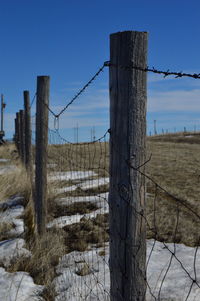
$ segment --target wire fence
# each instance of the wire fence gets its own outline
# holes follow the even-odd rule
[[[171,75],[177,78],[188,77],[199,80],[200,74],[191,74],[180,72],[161,71],[154,68],[143,68],[136,66],[118,66],[106,61],[95,74],[57,114],[48,105],[48,109],[55,119],[54,129],[49,129],[48,124],[44,125],[48,128],[47,172],[48,177],[47,218],[47,228],[49,232],[58,233],[64,242],[65,251],[58,264],[55,268],[56,276],[52,282],[55,289],[56,301],[68,300],[72,301],[85,300],[110,300],[110,274],[109,261],[110,251],[109,240],[116,239],[116,247],[125,242],[126,258],[121,254],[115,260],[117,266],[116,271],[130,282],[128,271],[129,257],[134,257],[135,270],[134,281],[146,287],[145,293],[137,290],[137,286],[133,286],[131,293],[135,300],[182,300],[186,301],[198,300],[200,296],[200,257],[199,252],[200,234],[200,213],[199,200],[200,190],[199,186],[200,170],[199,148],[200,134],[192,135],[188,139],[182,133],[147,137],[147,145],[146,160],[137,167],[123,155],[119,160],[130,169],[130,172],[138,176],[143,186],[146,181],[146,190],[139,189],[139,194],[144,194],[146,199],[145,204],[136,204],[131,203],[134,183],[116,184],[115,193],[126,206],[126,219],[130,218],[129,211],[133,210],[134,223],[137,223],[135,241],[130,240],[129,233],[132,229],[120,229],[124,222],[119,220],[117,211],[112,213],[113,223],[118,237],[113,238],[109,224],[110,214],[113,209],[109,202],[109,187],[110,177],[109,162],[110,158],[109,147],[109,140],[112,133],[109,129],[99,138],[91,142],[73,143],[62,137],[59,130],[58,121],[60,117],[90,85],[101,73],[105,67],[115,67],[129,70],[133,69],[143,72],[153,72],[167,77]],[[126,283],[123,289],[120,281],[114,284],[117,288],[116,300],[126,300]],[[31,117],[33,153],[35,146],[35,114]],[[112,145],[116,153],[120,152],[117,146]],[[121,265],[126,260],[126,267]],[[142,267],[145,259],[145,269]],[[34,102],[34,96],[31,106]]]

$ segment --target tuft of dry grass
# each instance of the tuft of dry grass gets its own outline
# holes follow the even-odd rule
[[[25,199],[28,200],[30,196],[31,192],[31,187],[30,182],[25,169],[20,160],[14,144],[10,143],[11,144],[5,144],[1,146],[0,147],[0,158],[5,159],[9,159],[9,162],[7,163],[4,162],[3,165],[12,165],[14,168],[3,174],[0,174],[0,201],[14,195],[19,195],[24,196]]]
[[[80,223],[65,226],[63,229],[66,232],[65,241],[67,247],[67,251],[68,253],[76,250],[77,251],[84,251],[88,249],[92,244],[96,244],[97,248],[98,247],[102,246],[105,242],[109,240],[108,227],[108,214],[99,214],[94,218],[89,219],[83,218],[81,219]]]
[[[31,193],[31,185],[28,177],[24,167],[20,164],[19,164],[17,168],[10,172],[2,175],[0,175],[0,200],[3,200],[14,195],[19,195],[23,196],[27,201],[30,197]]]
[[[15,226],[12,223],[8,222],[1,222],[0,225],[0,241],[8,239],[9,235],[9,231]]]
[[[14,143],[5,143],[7,144],[0,145],[0,159],[6,159],[10,160],[17,159],[18,157],[18,156]]]
[[[93,202],[80,202],[72,203],[68,205],[61,205],[55,200],[53,200],[48,203],[48,213],[54,218],[56,218],[62,216],[69,216],[77,214],[84,214],[89,213],[98,209],[99,207]]]
[[[32,240],[28,242],[26,247],[31,251],[32,255],[30,258],[22,257],[17,260],[17,261],[12,263],[9,268],[9,272],[23,271],[28,272],[33,279],[36,284],[45,285],[45,289],[42,295],[44,299],[49,301],[54,299],[55,295],[55,291],[52,282],[56,275],[56,267],[58,264],[60,256],[61,257],[66,253],[66,249],[64,241],[63,231],[58,229],[50,229],[42,236]]]

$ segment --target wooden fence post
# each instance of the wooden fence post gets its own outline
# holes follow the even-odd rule
[[[17,130],[18,132],[17,118],[14,119],[15,130],[14,135],[14,139],[13,139],[16,147],[17,149],[17,139],[18,141],[17,134],[18,136]]]
[[[29,173],[31,174],[32,166],[32,159],[31,148],[32,150],[31,143],[31,128],[30,109],[30,100],[29,91],[25,91],[23,92],[24,96],[24,110],[25,114],[24,118],[25,126],[25,165],[28,172]]]
[[[126,31],[113,34],[110,37],[110,143],[110,180],[109,203],[110,209],[109,213],[110,233],[110,253],[111,301],[140,301],[145,300],[146,288],[146,236],[145,213],[145,180],[140,171],[144,173],[146,129],[146,72],[137,70],[130,66],[146,67],[147,47],[147,32]]]
[[[47,181],[47,158],[48,136],[48,116],[49,94],[49,90],[50,76],[37,76],[37,91],[36,114],[36,159],[35,188],[35,207],[36,215],[37,231],[40,235],[45,233],[46,229],[46,203]]]
[[[20,146],[20,154],[21,160],[24,165],[25,161],[25,139],[24,122],[24,110],[20,110],[19,113],[20,129],[20,140],[19,138],[20,143],[19,148]]]
[[[1,94],[1,130],[0,131],[3,132],[4,130],[3,123],[4,125],[4,117],[3,119],[4,115],[3,117],[4,107],[4,96],[5,95]]]
[[[21,156],[20,153],[20,117],[19,112],[16,113],[17,127],[17,149],[20,156]]]

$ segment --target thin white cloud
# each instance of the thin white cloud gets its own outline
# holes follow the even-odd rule
[[[195,112],[199,111],[200,113],[200,89],[196,89],[188,91],[186,90],[167,91],[163,92],[157,91],[149,91],[148,104],[148,111],[151,112],[157,112],[162,111],[160,112],[169,111],[182,111]]]

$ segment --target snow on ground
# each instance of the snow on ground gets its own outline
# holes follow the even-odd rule
[[[108,213],[109,211],[109,207],[107,199],[108,199],[108,193],[104,193],[97,196],[76,197],[70,197],[58,199],[57,202],[62,204],[63,205],[67,205],[78,202],[95,202],[99,209],[96,210],[92,212],[85,214],[77,214],[69,216],[63,216],[56,218],[52,221],[48,223],[47,227],[50,228],[53,226],[57,226],[57,227],[61,228],[67,225],[70,225],[75,223],[79,223],[82,217],[88,219],[94,218],[98,215],[96,214],[101,214]]]
[[[88,202],[95,203],[97,206],[102,207],[102,204],[103,206],[105,202],[108,202],[108,193],[104,193],[100,194],[92,196],[88,196],[72,197],[67,197],[59,198],[55,201],[59,204],[64,206],[64,205],[68,206],[67,205],[73,204],[71,203]]]
[[[10,161],[10,159],[6,159],[2,158],[0,159],[0,163],[6,163]]]
[[[188,301],[196,301],[200,300],[200,288],[194,283],[192,286],[192,281],[188,276],[187,272],[194,277],[194,268],[195,248],[188,247],[182,244],[166,244],[167,249],[162,243],[157,241],[155,244],[147,269],[147,277],[148,283],[151,289],[151,292],[147,289],[146,301],[158,300],[163,301],[169,300],[178,301],[186,300],[188,294],[191,287],[191,290],[187,300]],[[59,295],[56,297],[56,301],[71,300],[69,301],[85,300],[100,301],[109,300],[109,282],[110,282],[108,265],[109,249],[107,244],[105,251],[105,256],[100,256],[98,253],[104,249],[99,249],[82,252],[73,252],[65,255],[61,259],[57,269],[59,276],[55,279],[56,289]],[[198,250],[196,258],[196,267],[197,281],[200,282],[200,255]],[[154,244],[154,240],[147,240],[147,260]],[[83,276],[78,275],[85,264],[88,268],[88,272],[87,275]],[[171,254],[167,248],[169,248],[172,252],[175,252],[177,259],[173,257],[171,264],[170,263],[171,258]],[[186,271],[185,272],[180,263],[181,262]],[[168,272],[167,271],[169,264],[170,264]],[[163,277],[164,278],[163,285],[162,283]]]
[[[0,202],[0,209],[4,209],[5,210],[7,208],[19,205],[23,205],[24,201],[24,197],[18,196],[17,195],[15,196],[10,198],[5,201]]]
[[[52,221],[47,224],[47,228],[52,228],[50,227],[56,226],[60,228],[65,227],[63,226],[70,225],[75,223],[79,223],[81,219],[83,217],[89,220],[89,219],[96,218],[97,215],[100,214],[104,214],[109,212],[109,208],[107,203],[104,208],[101,208],[94,211],[90,213],[84,214],[77,214],[69,216],[63,216],[56,218]]]
[[[48,179],[50,182],[55,181],[63,181],[74,180],[78,179],[79,180],[94,176],[98,176],[97,175],[95,172],[91,171],[69,171],[67,172],[52,172],[48,177]]]
[[[25,243],[24,239],[18,238],[14,238],[16,239],[12,239],[1,241],[0,244],[0,262],[4,267],[8,267],[10,264],[12,262],[18,258],[22,256],[28,257],[32,255],[31,254],[28,250],[24,248]]]
[[[85,190],[97,187],[108,184],[109,182],[109,178],[99,178],[97,179],[93,179],[82,182],[75,185],[70,186],[57,189],[56,188],[57,193],[62,193],[76,190],[78,188]]]
[[[200,251],[182,244],[164,244],[157,241],[147,240],[147,261],[149,258],[147,270],[147,280],[152,292],[147,287],[147,296],[146,301],[152,301],[156,300],[165,301],[180,301],[184,300],[191,301],[196,301],[200,300],[200,289],[188,275],[191,275],[194,279],[196,274],[197,282],[200,282]],[[108,263],[109,257],[109,247],[107,243],[105,248],[92,249],[84,252],[79,252],[75,251],[65,255],[61,258],[57,270],[58,275],[54,280],[58,295],[54,301],[77,301],[81,300],[90,301],[109,301],[109,295],[110,279]],[[0,300],[5,301],[38,301],[43,300],[36,295],[42,291],[43,287],[34,284],[33,280],[27,273],[23,272],[7,273],[4,268],[0,268]],[[96,202],[99,209],[87,214],[83,215],[64,216],[57,219],[48,224],[48,228],[55,224],[60,227],[77,222],[83,217],[90,218],[94,217],[98,214],[108,212],[108,193],[96,196],[59,198],[57,202],[63,205],[67,205],[78,202]],[[23,204],[23,198],[17,197],[0,203],[0,222],[13,222],[16,226],[13,230],[17,229],[15,235],[19,235],[24,232],[23,220],[16,218],[21,215],[24,209]],[[30,252],[24,248],[25,241],[20,237],[0,242],[0,263],[6,267],[20,255],[31,256]],[[53,174],[49,177],[49,181],[62,180],[77,179],[94,176],[91,172],[84,172],[80,173],[76,172]],[[79,184],[63,188],[66,191],[72,191],[72,187],[86,189],[109,183],[108,177],[99,179],[87,180]],[[2,173],[7,172],[13,168],[7,169]],[[0,166],[0,175],[3,169]],[[174,252],[176,257],[172,256]]]
[[[37,296],[41,293],[43,289],[43,286],[38,285],[34,284],[33,279],[25,272],[21,272],[9,273],[5,271],[5,269],[0,267],[0,300],[3,301],[38,301],[43,300]]]
[[[13,225],[13,227],[8,233],[9,236],[17,236],[21,235],[24,231],[24,222],[23,220],[18,218],[24,211],[24,207],[21,205],[18,205],[9,207],[4,211],[0,211],[0,220],[1,224],[3,222],[8,223]],[[2,208],[6,208],[6,203],[2,203],[0,207]]]
[[[54,301],[62,301],[66,300],[75,301],[80,300],[93,301],[98,300],[105,301],[109,300],[109,270],[107,262],[108,262],[108,252],[105,257],[99,255],[100,250],[101,251],[105,249],[101,248],[97,250],[96,249],[88,251],[83,252],[79,252],[75,251],[65,255],[61,260],[58,266],[57,271],[59,275],[54,281],[58,295]],[[85,266],[88,267],[85,276],[80,276],[81,271]]]
[[[6,165],[2,166],[0,164],[0,175],[7,174],[12,172],[18,169],[15,165],[8,165],[4,166]]]

